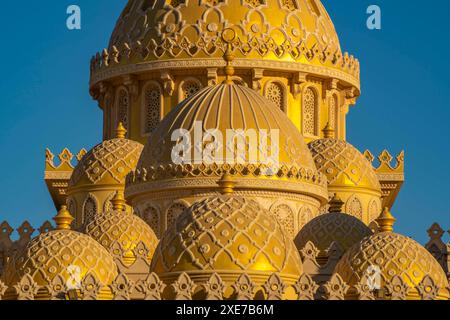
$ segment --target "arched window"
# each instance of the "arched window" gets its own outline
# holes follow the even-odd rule
[[[200,81],[194,78],[189,78],[181,82],[179,90],[179,101],[182,101],[192,96],[202,89],[202,85],[201,85]]]
[[[303,108],[302,106],[303,112],[303,134],[311,136],[317,136],[317,124],[318,102],[318,98],[315,90],[311,88],[307,88],[303,94]]]
[[[335,133],[335,137],[338,138],[339,115],[338,103],[338,99],[336,95],[333,95],[330,100],[329,111],[329,122],[332,128],[334,129]]]
[[[354,196],[350,198],[347,203],[347,208],[346,212],[351,215],[354,216],[359,219],[362,220],[363,216],[363,209],[361,201],[355,196]]]
[[[122,88],[123,89],[119,89],[117,96],[116,109],[116,117],[117,121],[116,122],[116,127],[120,121],[121,122],[127,130],[129,130],[129,112],[130,106],[129,95],[126,89]]]
[[[167,228],[168,228],[174,223],[177,218],[188,206],[182,203],[180,203],[179,202],[171,205],[169,209],[168,208],[166,218],[167,224]]]
[[[76,203],[75,199],[74,199],[70,197],[70,198],[67,199],[67,204],[68,210],[73,217],[76,217],[77,214],[76,209],[77,211]]]
[[[286,95],[284,86],[281,83],[277,82],[270,82],[266,85],[265,92],[265,97],[274,103],[280,110],[285,111],[286,109]]]
[[[160,219],[158,210],[154,207],[152,206],[148,206],[144,211],[141,217],[153,230],[159,239],[160,235]]]
[[[83,222],[89,221],[98,211],[98,207],[97,202],[93,195],[89,195],[86,199],[83,206]]]
[[[143,92],[144,95],[143,100],[143,114],[142,116],[144,121],[143,126],[143,133],[148,134],[152,132],[156,127],[159,123],[161,119],[162,105],[162,92],[160,86],[155,82],[150,82],[145,88]]]
[[[294,222],[294,213],[292,210],[288,205],[284,204],[279,204],[271,209],[271,213],[283,227],[286,232],[293,238],[295,237]]]
[[[369,222],[370,222],[376,219],[380,216],[381,212],[381,209],[380,209],[376,200],[372,200],[371,204],[369,206]]]

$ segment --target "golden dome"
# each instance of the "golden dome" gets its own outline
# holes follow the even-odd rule
[[[352,286],[358,283],[368,272],[368,268],[372,266],[379,266],[381,273],[381,287],[383,287],[391,282],[394,277],[399,276],[411,288],[410,295],[414,292],[414,288],[428,275],[433,279],[434,283],[442,289],[440,293],[441,297],[448,297],[447,288],[449,285],[445,273],[440,265],[430,253],[423,247],[412,239],[402,235],[390,232],[381,232],[365,238],[346,252],[337,265],[334,272],[340,275],[347,284]]]
[[[106,140],[96,146],[87,153],[81,160],[74,170],[69,183],[68,192],[71,193],[75,190],[85,186],[102,185],[106,185],[123,186],[125,182],[125,178],[128,173],[135,168],[143,148],[142,144],[131,140],[125,139],[119,127],[118,132],[118,137],[110,140]]]
[[[309,143],[308,146],[312,154],[315,163],[318,170],[327,176],[329,186],[336,186],[364,188],[378,192],[381,192],[381,187],[379,181],[373,168],[369,161],[354,146],[343,140],[328,138],[315,140]]]
[[[85,233],[97,241],[110,252],[116,240],[120,244],[124,252],[124,260],[125,264],[130,265],[135,261],[135,254],[132,252],[141,241],[149,251],[148,260],[150,263],[158,241],[156,235],[147,223],[134,214],[123,211],[112,210],[104,213],[93,216],[87,223],[84,229]]]
[[[176,279],[180,273],[186,272],[194,281],[204,282],[214,273],[218,273],[224,281],[235,281],[241,274],[246,273],[256,282],[263,283],[272,273],[279,273],[284,280],[290,283],[295,282],[302,273],[303,269],[299,255],[294,244],[284,232],[280,224],[270,217],[270,213],[262,208],[255,201],[236,196],[219,196],[198,202],[181,214],[176,221],[165,233],[158,246],[152,264],[152,270],[158,274],[162,279]]]
[[[130,57],[130,63],[138,63],[157,60],[222,58],[225,48],[220,35],[225,28],[229,27],[234,29],[239,36],[233,45],[237,48],[237,58],[243,58],[302,62],[306,64],[327,65],[339,68],[335,61],[342,58],[339,40],[331,19],[320,1],[298,0],[289,0],[280,2],[275,0],[204,0],[198,1],[170,0],[151,2],[137,0],[130,0],[121,15],[110,38],[109,48],[106,52],[111,60]]]
[[[55,230],[42,234],[33,239],[20,251],[15,256],[10,263],[7,264],[5,272],[5,280],[8,285],[16,285],[24,275],[28,273],[39,286],[45,286],[50,285],[55,278],[60,275],[65,279],[69,280],[71,276],[70,269],[71,266],[79,267],[80,273],[80,279],[82,279],[88,274],[92,274],[105,286],[111,284],[117,276],[117,267],[114,262],[112,256],[98,243],[93,239],[86,235],[81,233],[69,230]]]
[[[303,249],[307,242],[310,241],[314,244],[316,248],[323,252],[328,249],[333,242],[336,242],[344,252],[367,236],[371,235],[372,231],[360,220],[350,215],[343,213],[326,213],[315,218],[305,225],[298,234],[295,240],[295,244],[299,250]]]
[[[249,180],[254,179],[261,180],[266,179],[271,181],[270,187],[299,192],[310,195],[322,202],[327,200],[326,179],[316,169],[313,160],[301,134],[285,114],[271,102],[250,88],[235,84],[221,84],[205,88],[192,97],[182,102],[165,117],[149,138],[139,161],[136,171],[128,176],[126,191],[128,201],[147,190],[153,192],[159,188],[164,189],[163,184],[151,185],[155,181],[167,180],[167,184],[173,188],[173,178],[184,179],[201,177],[202,183],[207,183],[207,178],[212,179],[209,187],[213,188],[224,172],[228,172],[232,175]],[[202,126],[199,131],[215,129],[224,134],[231,129],[246,131],[253,130],[258,134],[259,130],[265,130],[270,138],[271,131],[277,131],[279,135],[279,166],[273,175],[267,173],[271,166],[259,162],[250,164],[247,157],[245,164],[237,157],[230,160],[227,156],[226,151],[229,147],[223,148],[222,157],[224,163],[217,162],[213,159],[212,164],[207,164],[204,160],[199,163],[173,165],[172,152],[177,142],[172,141],[172,136],[175,130],[185,129],[193,138],[199,122]],[[270,139],[266,146],[261,145],[261,139],[256,139],[257,152],[272,147]],[[247,182],[248,188],[268,188],[269,186],[258,182],[258,187],[250,186],[251,182]],[[140,184],[150,183],[147,188]],[[190,151],[193,159],[192,148]],[[248,148],[250,143],[246,142]]]

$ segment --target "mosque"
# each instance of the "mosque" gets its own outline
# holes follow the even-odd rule
[[[6,222],[0,223],[0,300],[172,300],[260,300],[449,300],[449,287],[450,245],[441,241],[444,231],[436,223],[429,229],[430,241],[424,247],[410,238],[394,232],[395,217],[390,212],[404,181],[404,152],[394,157],[386,150],[376,157],[369,151],[360,152],[346,140],[347,131],[346,118],[360,95],[360,68],[358,59],[342,51],[333,23],[320,0],[129,0],[112,33],[108,47],[94,55],[90,65],[90,92],[103,113],[103,140],[89,151],[83,150],[75,154],[66,149],[55,157],[51,150],[46,150],[45,181],[56,208],[55,225],[47,221],[36,231],[27,221],[17,229],[18,235],[14,241],[14,229]],[[278,132],[279,145],[277,170],[268,174],[269,164],[262,162],[199,161],[177,164],[173,163],[174,132],[181,129],[193,134],[199,122],[205,130],[273,130]],[[262,150],[260,139],[254,147],[245,140],[245,150],[255,147]]]

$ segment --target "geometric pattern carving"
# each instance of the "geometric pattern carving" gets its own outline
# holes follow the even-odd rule
[[[84,203],[83,208],[83,221],[86,222],[90,221],[98,212],[98,208],[97,201],[94,195],[93,194],[89,194]]]
[[[310,142],[308,146],[312,154],[318,170],[327,176],[329,186],[352,186],[363,187],[374,190],[380,191],[380,184],[371,163],[354,147],[345,141],[336,139],[321,139]]]
[[[14,285],[15,290],[17,295],[18,295],[17,299],[20,300],[33,300],[34,298],[37,294],[40,287],[39,286],[34,280],[33,277],[28,274],[25,274],[16,285]]]
[[[86,184],[88,185],[104,183],[105,184],[124,184],[126,175],[131,171],[135,169],[143,147],[140,143],[126,139],[116,139],[106,140],[96,146],[85,155],[75,169],[69,182],[69,188]]]
[[[184,82],[183,83],[181,87],[182,96],[182,100],[188,99],[189,98],[194,95],[199,91],[202,89],[201,83],[197,80],[188,80]]]
[[[161,115],[162,105],[161,106],[162,98],[162,93],[159,85],[155,84],[150,84],[145,88],[144,95],[144,111],[145,109],[144,116],[145,122],[144,129],[144,133],[147,134],[151,133],[154,129],[159,123],[161,119]]]
[[[114,280],[117,274],[117,268],[110,254],[98,243],[88,236],[74,231],[62,230],[55,230],[40,235],[33,239],[18,254],[11,264],[7,265],[4,276],[7,284],[13,284],[18,282],[26,273],[31,276],[36,283],[41,286],[45,286],[50,285],[57,275],[61,275],[66,279],[71,279],[71,274],[69,268],[71,266],[79,267],[81,272],[81,277],[90,272],[99,278],[102,283],[109,284]]]
[[[114,300],[130,300],[130,297],[134,287],[134,283],[124,274],[123,273],[119,273],[119,274],[109,287],[110,287],[112,292],[114,295]]]
[[[223,296],[225,289],[225,284],[221,278],[217,273],[214,273],[204,285],[203,283],[203,287],[206,293],[206,300],[223,300]]]
[[[167,221],[167,228],[169,228],[176,220],[181,213],[189,207],[183,203],[177,202],[173,204],[172,204],[167,211],[166,217]]]
[[[420,295],[422,300],[435,300],[439,294],[440,289],[434,282],[432,278],[428,275],[426,275],[422,280],[417,287],[417,289]]]
[[[128,92],[124,89],[121,89],[118,94],[117,97],[117,118],[116,124],[119,124],[121,121],[126,130],[127,129],[129,128],[129,108],[130,100]]]
[[[248,275],[244,273],[240,276],[232,286],[235,292],[235,299],[238,300],[252,300],[254,296],[255,292],[256,285],[254,283]]]
[[[267,295],[267,300],[282,300],[284,294],[287,287],[284,283],[283,281],[278,274],[272,274],[268,279],[263,286],[264,291]]]
[[[317,96],[314,90],[308,87],[303,94],[303,107],[302,105],[303,113],[303,134],[311,136],[317,136],[317,125],[316,114],[318,106],[318,101]]]
[[[281,84],[277,82],[271,82],[266,86],[265,93],[265,97],[274,103],[279,109],[283,111],[286,110],[285,101],[286,97],[285,96],[285,90],[282,84]]]
[[[343,300],[345,299],[345,295],[350,287],[347,285],[339,274],[334,274],[330,280],[326,283],[324,287],[326,291],[326,295],[328,300]]]
[[[371,230],[361,221],[350,215],[343,213],[326,213],[315,218],[305,225],[298,234],[294,241],[299,250],[303,249],[307,242],[311,241],[320,251],[324,251],[328,249],[330,245],[334,242],[338,243],[343,250],[346,251],[355,244],[359,242],[364,238],[372,234]]]
[[[161,300],[162,298],[162,294],[166,286],[159,278],[155,273],[150,273],[148,277],[144,280],[139,280],[136,286],[137,291],[143,294],[144,296],[144,300]]]
[[[410,288],[403,280],[402,276],[395,275],[390,282],[390,283],[386,284],[386,290],[389,295],[390,295],[392,301],[393,300],[405,300],[407,299]]]
[[[171,285],[171,286],[175,293],[175,300],[192,300],[192,296],[194,292],[196,287],[195,283],[191,280],[188,274],[184,273],[182,273],[178,278],[178,280]]]
[[[298,300],[314,300],[315,295],[319,287],[314,281],[311,276],[307,275],[308,274],[303,274],[294,286],[296,293],[298,296]]]
[[[177,271],[212,273],[216,270],[233,270],[237,276],[242,273],[261,272],[261,262],[269,274],[276,272],[297,276],[302,273],[302,267],[299,255],[292,241],[282,230],[281,226],[271,218],[267,210],[263,209],[255,201],[235,196],[221,196],[214,198],[210,198],[196,203],[182,214],[169,228],[163,236],[152,261],[152,270],[160,275]]]
[[[359,200],[357,196],[353,195],[347,202],[346,208],[346,212],[351,215],[359,219],[360,220],[362,220],[363,216],[363,209],[361,201]]]
[[[294,230],[294,214],[292,210],[288,205],[284,204],[280,204],[271,209],[271,215],[278,220],[278,222],[282,225],[284,229],[291,237],[295,237]]]
[[[409,288],[415,288],[422,280],[428,274],[440,288],[446,288],[448,284],[447,278],[442,268],[429,252],[419,244],[410,238],[398,234],[387,232],[375,234],[362,240],[359,244],[352,247],[346,252],[336,267],[335,272],[341,275],[346,282],[352,286],[358,282],[371,266],[377,266],[381,272],[381,286],[391,283],[394,277],[399,277]]]

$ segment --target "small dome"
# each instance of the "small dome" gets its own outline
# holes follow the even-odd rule
[[[152,264],[152,270],[158,274],[162,279],[173,280],[185,271],[194,281],[207,281],[211,274],[218,273],[224,281],[234,282],[241,274],[246,273],[256,282],[263,282],[274,273],[278,273],[288,283],[296,282],[302,273],[303,269],[300,257],[293,242],[284,232],[280,224],[270,217],[270,213],[261,207],[255,201],[236,196],[220,196],[198,202],[181,214],[176,221],[165,233],[156,251]]]
[[[133,251],[141,241],[149,251],[148,260],[150,262],[157,246],[158,240],[154,232],[147,223],[134,214],[123,211],[112,210],[104,213],[93,216],[87,223],[85,227],[85,233],[97,241],[110,252],[116,240],[120,244],[125,253],[124,260],[126,264],[130,265],[136,260]]]
[[[310,150],[317,168],[319,171],[327,176],[329,186],[338,187],[353,187],[364,188],[376,191],[381,193],[381,186],[374,170],[372,166],[360,151],[346,141],[329,138],[315,140],[308,144]]]
[[[321,251],[327,250],[333,242],[338,243],[344,252],[367,236],[370,236],[372,233],[371,229],[358,219],[350,215],[343,213],[326,213],[315,218],[305,225],[298,234],[295,240],[295,244],[299,250],[303,249],[307,242],[310,241]]]
[[[87,153],[81,160],[74,170],[69,183],[69,193],[84,186],[101,185],[118,185],[123,187],[126,175],[136,167],[139,158],[143,149],[143,145],[137,142],[131,140],[125,139],[124,131],[120,131],[120,126],[117,131],[118,135],[116,139],[106,140],[96,146]]]
[[[117,276],[117,267],[114,262],[112,256],[98,243],[95,240],[84,234],[69,230],[55,230],[42,234],[33,239],[20,251],[15,256],[10,263],[7,264],[5,272],[5,278],[7,285],[12,286],[19,282],[24,275],[28,273],[39,286],[45,286],[50,284],[59,274],[65,279],[70,279],[69,267],[74,266],[80,269],[80,279],[82,279],[88,274],[92,274],[105,286],[111,284]]]
[[[445,272],[433,256],[423,247],[420,244],[408,237],[392,232],[392,226],[395,220],[386,208],[377,221],[380,226],[380,232],[365,238],[359,243],[355,245],[347,251],[336,266],[334,273],[338,273],[349,286],[355,286],[364,276],[368,275],[368,268],[375,266],[380,269],[381,283],[381,287],[384,287],[392,281],[395,276],[401,277],[405,284],[411,288],[408,295],[417,297],[417,290],[413,290],[421,283],[425,276],[431,277],[435,284],[442,289],[439,293],[440,298],[448,299],[449,295],[447,291],[449,284]]]

